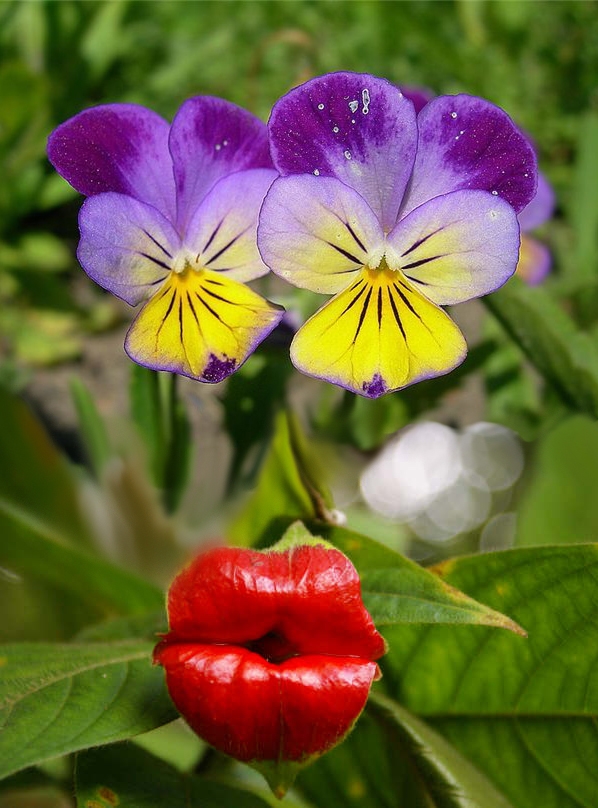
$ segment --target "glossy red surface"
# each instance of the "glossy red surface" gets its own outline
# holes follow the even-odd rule
[[[212,746],[242,761],[300,761],[328,750],[345,736],[364,707],[372,683],[379,670],[375,662],[385,651],[384,641],[362,603],[359,578],[351,562],[336,549],[308,545],[281,552],[261,552],[232,548],[215,548],[196,558],[174,581],[168,594],[169,633],[155,649],[154,660],[165,667],[169,691],[175,704],[190,726]]]

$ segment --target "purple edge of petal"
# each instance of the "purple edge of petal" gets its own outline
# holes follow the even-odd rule
[[[133,324],[129,328],[125,337],[124,350],[130,360],[137,364],[152,370],[171,372],[200,382],[213,384],[221,382],[243,365],[272,331],[278,326],[285,313],[284,308],[275,304],[271,304],[279,308],[279,317],[259,334],[259,339],[254,340],[249,349],[246,358],[238,364],[236,359],[219,360],[212,352],[201,377],[186,373],[170,365],[163,364],[159,366],[142,362],[130,354],[127,348],[127,342],[128,334]],[[205,373],[209,370],[213,378],[204,378]]]

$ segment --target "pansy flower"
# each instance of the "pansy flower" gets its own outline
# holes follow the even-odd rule
[[[49,137],[48,156],[56,169],[76,190],[88,196],[78,216],[81,235],[77,256],[86,273],[97,283],[131,305],[145,303],[128,331],[124,348],[134,361],[154,369],[176,372],[205,382],[219,382],[239,367],[280,320],[283,312],[244,284],[268,272],[256,248],[257,216],[265,193],[276,175],[270,158],[265,124],[232,103],[214,97],[195,97],[182,104],[171,125],[150,109],[130,104],[113,104],[87,109],[59,126]]]
[[[264,261],[275,273],[297,286],[335,296],[299,329],[291,347],[291,357],[297,369],[371,398],[453,370],[466,356],[465,338],[441,307],[487,294],[500,286],[514,273],[519,253],[519,228],[516,215],[535,195],[537,162],[532,148],[505,112],[486,101],[466,95],[439,97],[427,103],[416,118],[414,106],[393,84],[367,74],[337,73],[317,78],[291,91],[274,106],[268,125],[273,163],[282,176],[270,188],[261,211],[257,242]]]
[[[536,195],[518,215],[521,232],[521,240],[519,260],[516,271],[517,275],[528,284],[533,286],[542,282],[550,271],[552,261],[549,249],[543,244],[527,234],[543,224],[550,219],[554,211],[555,199],[554,192],[546,177],[539,171]],[[420,112],[423,108],[435,95],[426,88],[402,85],[400,89],[403,93],[414,105],[416,113]],[[533,147],[533,141],[529,138],[530,142]]]
[[[550,250],[542,243],[527,234],[550,219],[554,211],[555,203],[554,191],[543,174],[539,171],[537,193],[531,201],[521,212],[518,217],[521,230],[521,244],[517,275],[530,285],[538,285],[544,280],[550,271],[552,262]]]

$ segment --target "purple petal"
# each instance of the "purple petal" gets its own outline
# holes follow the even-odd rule
[[[405,97],[409,99],[413,104],[417,115],[426,106],[428,102],[434,98],[434,94],[428,88],[421,87],[401,85],[400,89]]]
[[[254,169],[233,174],[218,181],[202,202],[189,222],[185,242],[191,253],[195,254],[197,264],[214,271],[225,272],[230,277],[243,282],[262,276],[269,271],[263,262],[257,248],[257,226],[259,212],[267,190],[278,175],[273,169]]]
[[[519,262],[517,266],[517,275],[526,283],[531,286],[538,285],[543,282],[550,271],[552,263],[551,253],[546,246],[535,239],[526,235],[522,235]]]
[[[518,217],[521,228],[523,232],[527,232],[538,227],[550,219],[554,211],[555,205],[555,198],[554,191],[544,175],[538,171],[538,182],[536,194],[529,204],[520,212]]]
[[[417,133],[413,105],[403,96],[398,88],[386,81],[367,74],[335,73],[314,79],[291,91],[274,105],[269,123],[272,156],[276,167],[282,175],[297,174],[312,174],[337,178],[359,192],[366,200],[387,231],[394,226],[399,208],[411,171],[415,155]]]
[[[460,189],[477,189],[489,191],[503,198],[519,213],[535,195],[537,173],[535,153],[528,141],[503,110],[482,99],[466,95],[440,97],[430,101],[418,116],[419,140],[412,181],[403,206],[403,213],[409,212],[433,197]]]
[[[188,99],[179,109],[172,124],[169,144],[173,162],[177,193],[177,220],[181,233],[185,229],[188,221],[212,186],[221,178],[234,172],[255,168],[272,168],[265,124],[249,112],[225,100],[207,96]]]
[[[266,197],[261,211],[258,232],[258,246],[265,262],[275,273],[294,285],[322,293],[334,293],[348,286],[365,264],[378,265],[384,253],[384,235],[376,216],[363,198],[355,191],[332,177],[317,177],[302,175],[276,179]]]
[[[180,239],[170,222],[156,209],[131,197],[115,193],[105,193],[90,197],[84,203],[78,216],[81,235],[77,255],[84,270],[95,282],[131,305],[135,305],[154,293],[159,284],[166,279],[180,246]]]
[[[154,206],[169,218],[173,219],[175,208],[175,193],[171,159],[168,149],[169,124],[152,110],[132,104],[112,104],[87,109],[60,125],[50,136],[48,142],[48,157],[55,168],[76,190],[87,196],[111,191],[129,195]]]
[[[401,220],[388,238],[387,261],[389,267],[402,272],[412,285],[430,300],[439,305],[455,304],[486,294],[500,287],[515,272],[519,253],[519,226],[513,209],[507,202],[484,191],[457,191],[428,201]]]

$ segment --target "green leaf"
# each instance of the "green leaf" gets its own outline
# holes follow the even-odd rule
[[[174,512],[184,491],[189,475],[192,451],[191,429],[184,404],[177,390],[178,384],[176,375],[162,372],[158,372],[133,364],[131,370],[130,400],[132,416],[143,438],[147,449],[151,475],[156,486],[162,493],[163,502],[167,512]]]
[[[154,728],[174,719],[176,715],[166,691],[163,672],[151,665],[153,642],[129,640],[120,642],[87,644],[60,644],[26,643],[0,646],[0,777],[51,758],[91,746],[122,740]]]
[[[319,808],[426,808],[512,808],[510,804],[483,775],[438,734],[393,701],[374,693],[370,697],[366,712],[359,720],[355,729],[343,743],[300,773],[296,785],[297,789]]]
[[[531,289],[516,278],[496,293],[483,299],[485,303],[532,363],[568,406],[593,417],[598,417],[598,345],[589,335],[578,330],[572,320],[550,296],[546,290],[538,287]]]
[[[517,545],[522,546],[536,546],[544,544],[578,543],[580,539],[589,539],[598,536],[598,501],[595,496],[596,482],[598,475],[598,424],[585,416],[576,415],[564,420],[535,443],[525,485],[517,509]]]
[[[0,389],[0,416],[4,425],[0,435],[0,452],[4,465],[11,472],[0,475],[0,565],[26,577],[33,577],[75,594],[100,617],[159,609],[163,603],[162,591],[151,584],[94,556],[91,551],[93,537],[81,514],[81,493],[77,478],[28,409],[19,399]]]
[[[79,422],[79,428],[83,437],[89,460],[97,478],[106,464],[114,456],[105,425],[98,411],[93,398],[88,389],[79,378],[73,377],[70,384],[72,398],[76,409]]]
[[[524,633],[520,627],[506,616],[468,597],[457,589],[448,585],[438,576],[376,541],[343,528],[323,525],[316,530],[316,525],[310,525],[314,531],[344,552],[352,561],[360,574],[363,600],[377,626],[382,627],[408,623],[428,623],[472,624],[504,628],[519,634]]]
[[[371,695],[369,707],[371,711],[384,726],[392,749],[403,748],[410,757],[414,770],[410,787],[423,791],[426,797],[424,804],[441,808],[512,808],[511,803],[489,782],[485,776],[457,751],[454,747],[422,721],[392,700],[375,693]]]
[[[288,525],[297,519],[307,519],[327,516],[332,505],[330,495],[323,481],[323,474],[317,455],[307,444],[296,419],[291,414],[281,413],[276,418],[275,431],[271,445],[261,470],[256,488],[240,514],[229,529],[229,534],[234,541],[243,545],[268,544],[277,540]]]
[[[78,808],[165,808],[266,808],[269,804],[249,791],[206,779],[183,774],[162,760],[134,745],[118,744],[78,754],[76,765],[76,788]]]
[[[493,632],[480,628],[398,626],[387,633],[391,651],[381,662],[384,686],[402,705],[423,717],[493,781],[518,808],[595,808],[598,785],[598,667],[596,653],[598,646],[598,545],[577,545],[514,550],[453,560],[437,567],[448,583],[513,616],[530,633],[527,640],[502,632]]]
[[[571,223],[575,231],[575,261],[572,265],[575,269],[576,276],[595,277],[598,254],[598,209],[595,196],[598,183],[598,114],[590,110],[579,120],[577,159],[574,190],[571,196]],[[595,304],[595,295],[592,300]]]
[[[228,476],[228,491],[234,491],[239,482],[247,480],[252,481],[258,466],[262,459],[263,450],[272,434],[276,413],[281,409],[284,399],[287,381],[292,370],[287,351],[271,351],[265,356],[254,356],[229,378],[221,400],[224,416],[224,426],[234,448]],[[253,451],[252,462],[246,462]]]

